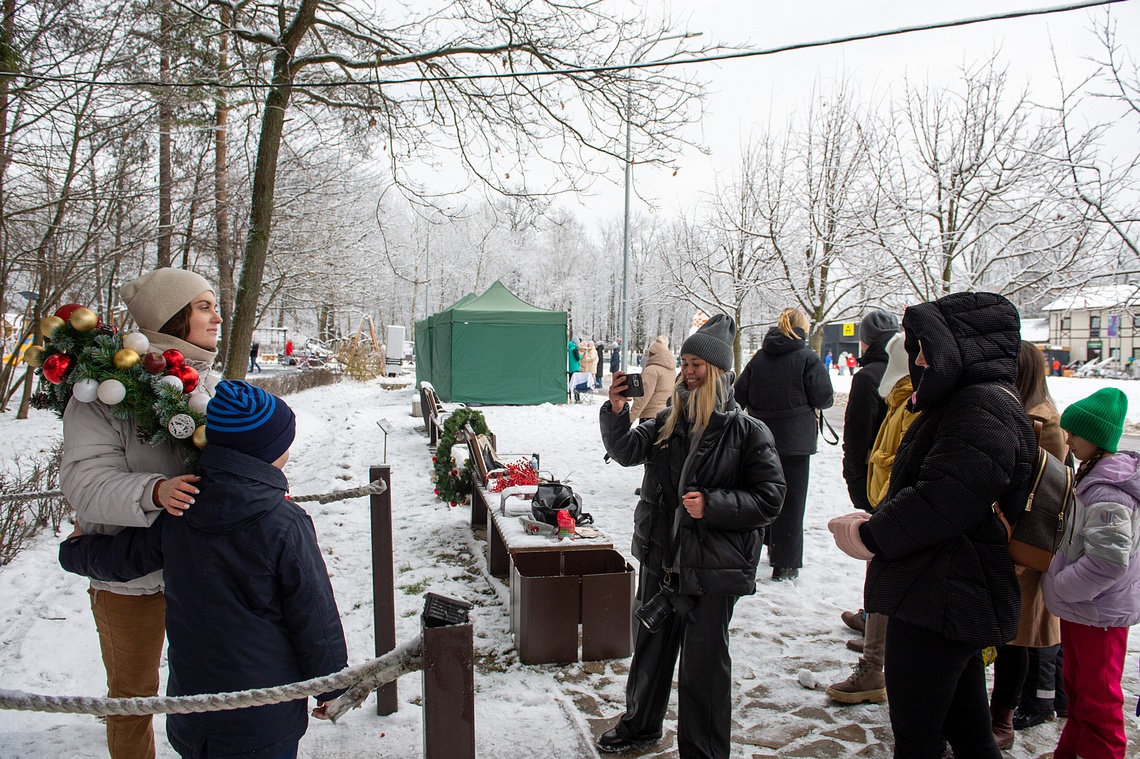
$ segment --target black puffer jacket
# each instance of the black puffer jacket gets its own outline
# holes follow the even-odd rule
[[[879,395],[879,386],[887,368],[889,357],[885,350],[886,341],[891,335],[884,335],[883,342],[871,346],[859,359],[860,370],[852,378],[844,419],[843,446],[843,473],[853,505],[866,511],[872,511],[867,492],[868,460],[877,435],[887,411],[885,400]]]
[[[700,440],[686,483],[680,483],[680,474],[690,447],[689,427],[678,422],[673,435],[661,445],[654,445],[659,430],[670,412],[669,408],[631,430],[628,403],[620,414],[614,414],[608,401],[601,407],[600,418],[603,442],[609,455],[623,466],[646,465],[640,500],[636,508],[632,551],[641,563],[651,566],[663,566],[675,513],[680,509],[680,594],[745,596],[755,592],[755,574],[761,551],[763,527],[771,523],[779,513],[786,489],[782,469],[768,428],[744,414],[730,396],[725,411],[714,413]],[[705,518],[694,520],[679,506],[682,485],[703,491],[706,502]]]
[[[336,672],[346,666],[347,650],[337,607],[311,519],[302,509],[284,497],[289,486],[282,471],[248,455],[216,446],[206,446],[199,460],[200,492],[194,505],[179,519],[162,513],[150,528],[127,528],[115,536],[91,535],[62,543],[59,562],[69,571],[118,582],[164,568],[169,646],[168,695],[177,696],[261,688],[296,682]],[[279,704],[201,714],[169,715],[166,729],[172,745],[184,757],[247,755],[262,748],[269,757],[305,734],[308,720],[307,698]],[[344,691],[334,691],[317,698],[328,701]]]
[[[820,357],[806,345],[805,335],[800,331],[795,339],[788,338],[776,328],[771,328],[765,337],[760,350],[754,355],[735,384],[736,397],[752,416],[764,422],[771,431],[780,455],[791,456],[811,455],[817,452],[817,410],[829,408],[833,405],[833,390],[827,371]]]
[[[860,536],[875,556],[869,567],[865,589],[865,608],[934,630],[951,639],[980,647],[1005,643],[1015,638],[1020,606],[1019,584],[1006,545],[1006,534],[991,506],[997,500],[1007,515],[1018,516],[1027,494],[1036,448],[1034,433],[1015,391],[1021,323],[1016,309],[1006,298],[990,293],[959,293],[908,308],[903,321],[915,395],[911,403],[919,414],[904,437],[894,463],[888,496],[860,529]],[[921,347],[928,368],[922,370],[913,363]]]

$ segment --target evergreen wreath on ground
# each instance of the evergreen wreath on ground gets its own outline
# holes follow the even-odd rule
[[[455,459],[452,454],[452,448],[456,443],[460,432],[468,423],[476,434],[487,434],[489,430],[485,418],[480,411],[466,407],[460,407],[451,413],[443,425],[436,453],[433,459],[433,470],[432,479],[435,484],[435,494],[443,501],[453,506],[466,502],[470,496],[473,477],[473,462],[469,457],[461,469],[456,467]]]
[[[70,303],[40,321],[39,329],[45,340],[43,346],[30,346],[25,352],[25,361],[38,369],[40,382],[31,403],[37,408],[53,410],[61,418],[72,396],[85,403],[100,402],[110,407],[115,418],[135,420],[139,439],[152,445],[170,441],[182,455],[187,466],[194,464],[205,441],[205,413],[208,397],[204,392],[194,393],[200,383],[197,371],[187,365],[180,351],[148,352],[149,342],[141,333],[119,333],[113,326],[102,323],[92,310]]]

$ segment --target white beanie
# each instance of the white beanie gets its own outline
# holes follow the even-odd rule
[[[886,351],[889,357],[888,364],[878,388],[879,395],[884,398],[888,397],[898,381],[909,374],[909,361],[905,346],[905,334],[900,332],[895,334],[886,344]]]
[[[140,329],[157,332],[174,316],[203,291],[213,291],[213,286],[201,275],[188,270],[173,268],[159,268],[135,279],[120,288],[119,294]]]

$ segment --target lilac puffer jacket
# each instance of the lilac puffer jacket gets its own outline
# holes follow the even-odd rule
[[[1140,622],[1140,543],[1140,454],[1123,451],[1102,459],[1078,485],[1076,506],[1061,546],[1043,580],[1042,589],[1047,608],[1063,620],[1096,627],[1127,627]]]

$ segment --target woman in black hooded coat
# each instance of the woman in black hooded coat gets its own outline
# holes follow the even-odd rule
[[[958,293],[908,308],[902,320],[915,393],[909,405],[919,414],[905,435],[895,458],[888,495],[872,515],[856,511],[831,521],[837,544],[850,555],[870,560],[865,589],[865,609],[888,615],[885,669],[896,757],[931,759],[941,756],[940,741],[944,735],[960,758],[997,759],[1001,756],[992,733],[981,649],[1013,640],[1019,620],[1020,592],[1003,527],[992,509],[996,501],[1007,516],[1021,516],[1037,448],[1034,433],[1015,389],[1021,325],[1016,308],[1007,299],[993,293]]]
[[[806,335],[809,324],[806,316],[796,308],[787,308],[781,313],[777,325],[769,330],[760,348],[742,372],[734,387],[735,397],[751,416],[764,422],[773,434],[787,485],[787,494],[780,514],[765,534],[773,580],[795,579],[803,565],[803,531],[809,475],[810,456],[817,452],[817,412],[833,405],[832,383],[822,360],[807,344]]]

